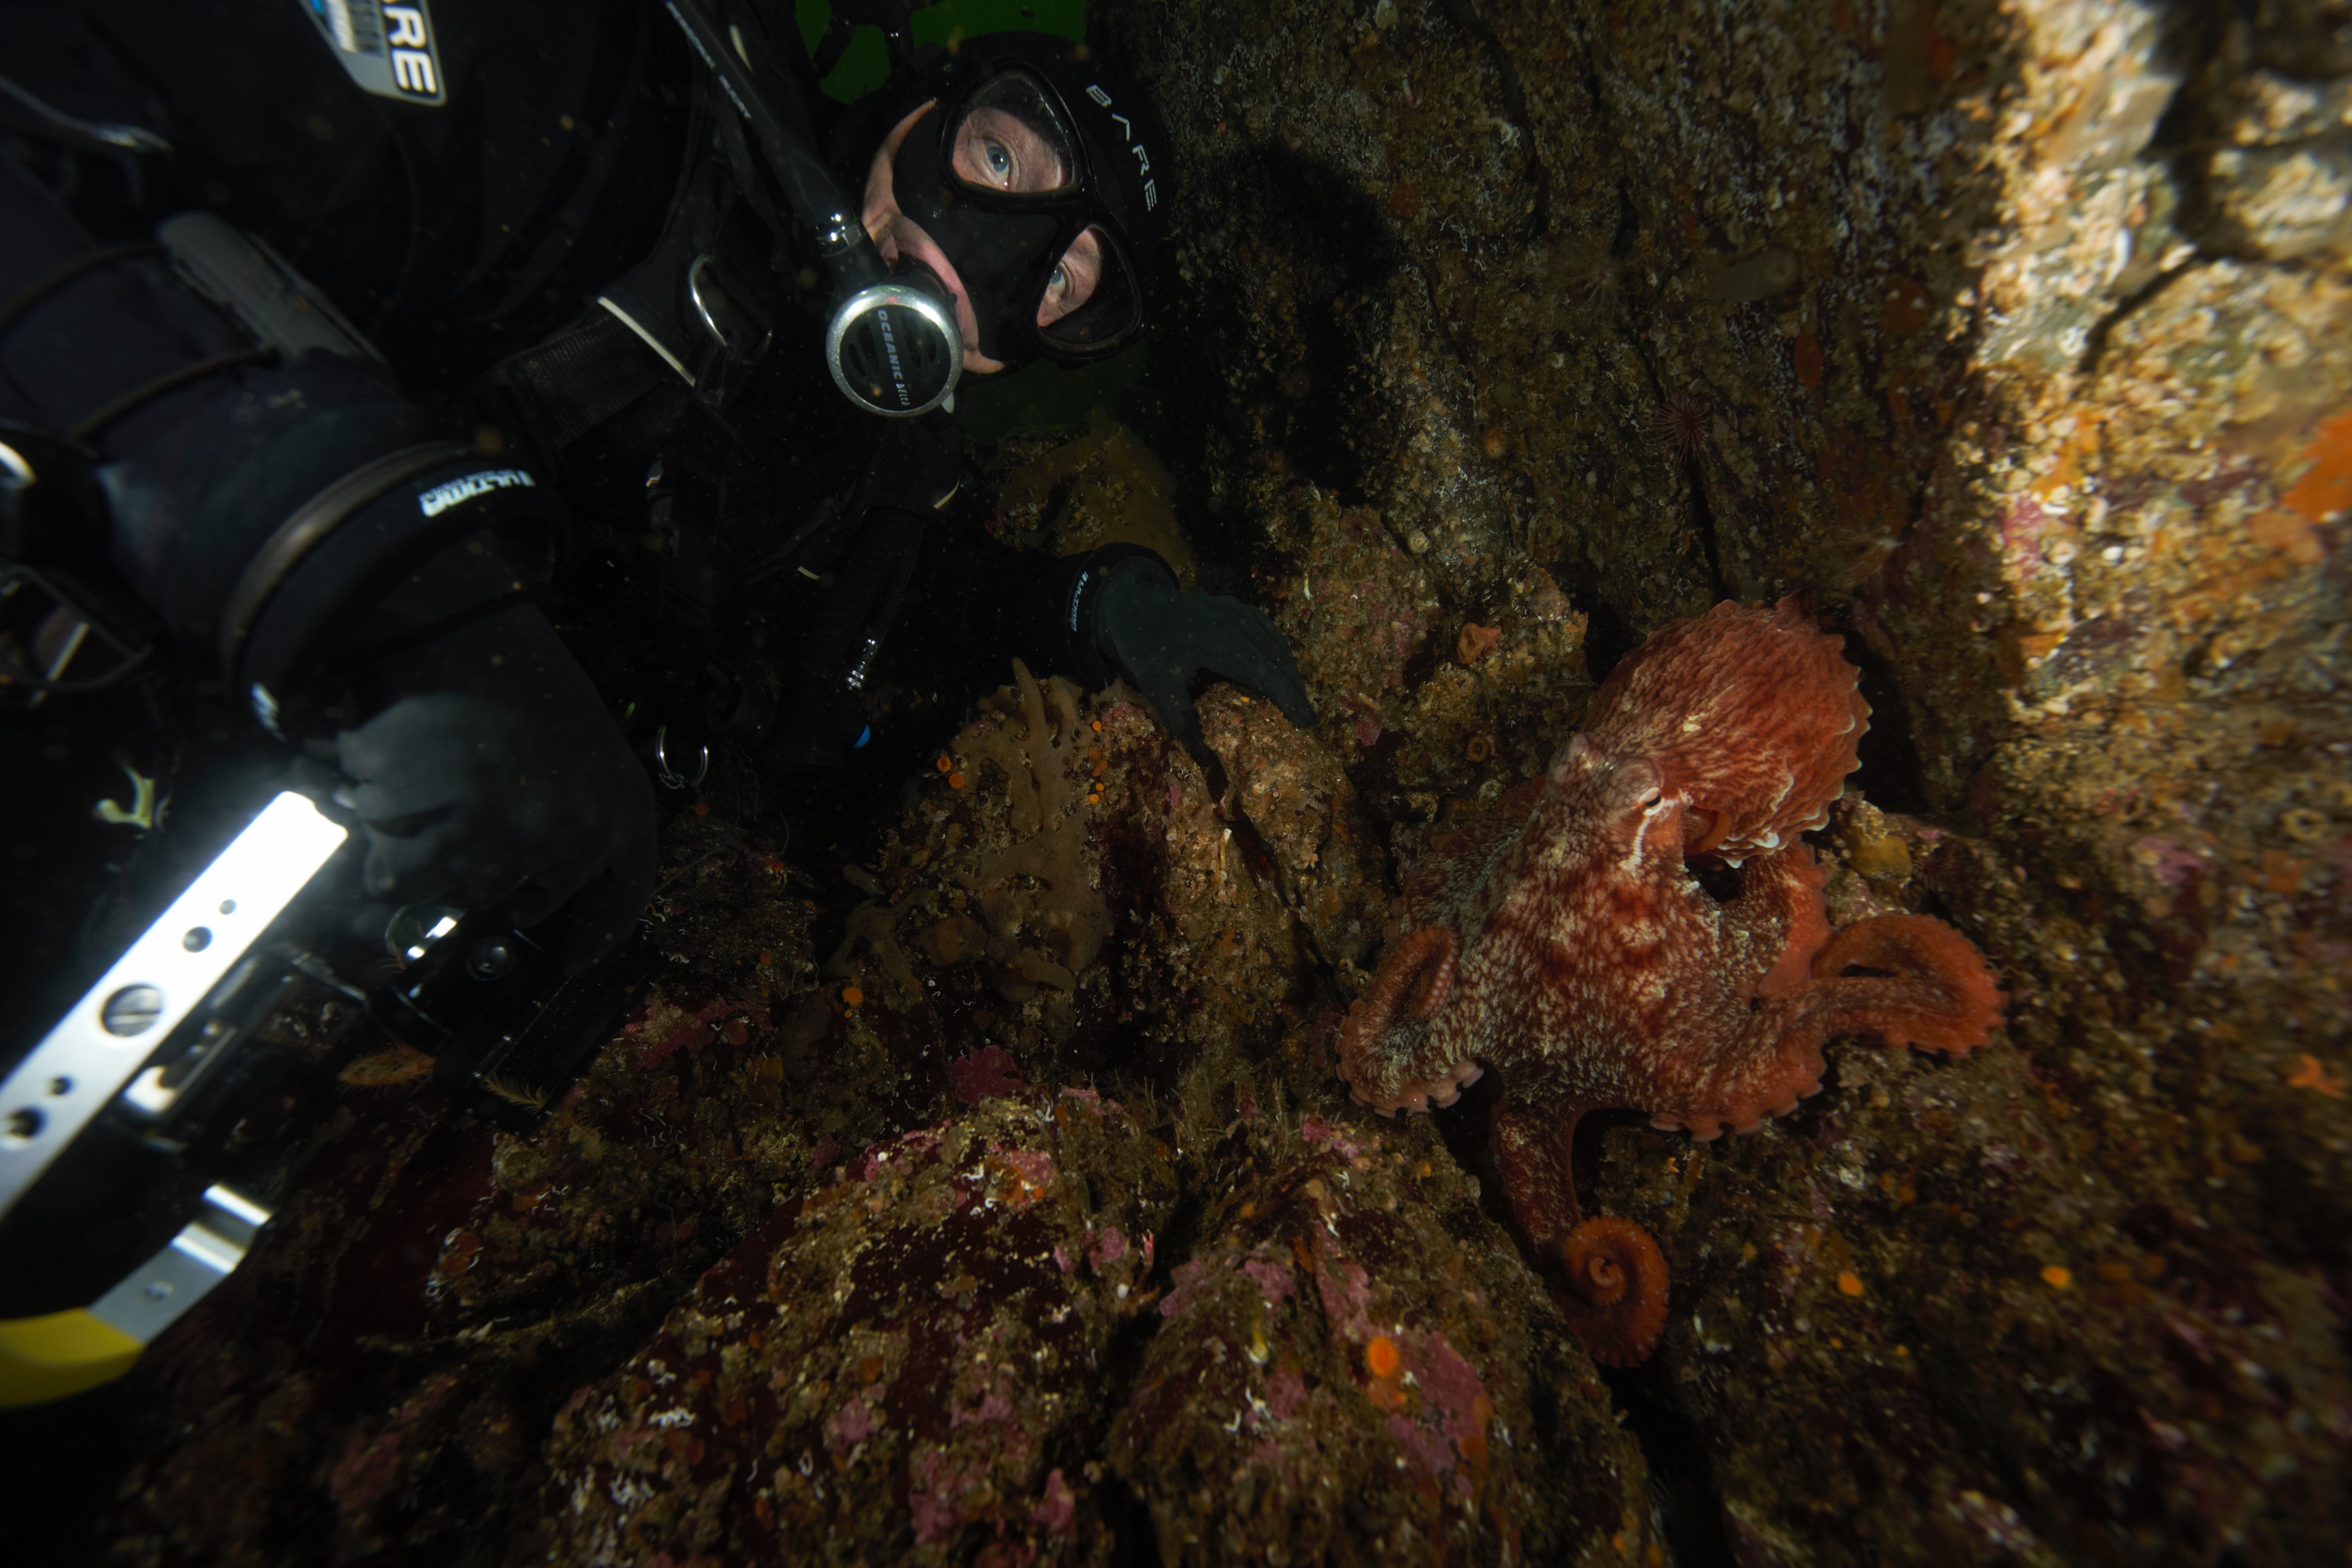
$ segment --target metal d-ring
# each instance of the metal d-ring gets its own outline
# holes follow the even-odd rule
[[[706,271],[716,264],[716,256],[707,252],[698,256],[688,268],[687,292],[699,320],[730,360],[738,360],[748,365],[763,358],[772,332],[761,331],[758,324],[714,276],[706,284]],[[741,331],[730,334],[729,323],[738,324]]]
[[[707,742],[699,745],[699,758],[692,778],[684,777],[673,769],[667,755],[667,724],[657,727],[654,749],[657,781],[669,789],[680,789],[699,785],[707,775],[709,764],[709,750]]]
[[[734,346],[719,321],[711,300],[706,298],[703,281],[704,270],[716,259],[711,253],[702,253],[689,266],[688,277],[688,294],[702,323],[719,347],[732,354]],[[719,309],[726,309],[730,303],[721,291],[717,294]]]

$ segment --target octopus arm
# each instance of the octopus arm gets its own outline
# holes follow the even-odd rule
[[[1802,990],[1822,1012],[1825,1034],[1873,1034],[1892,1047],[1911,1047],[1959,1056],[1988,1043],[2001,1016],[2003,994],[1980,953],[1962,934],[1938,920],[1918,914],[1866,918],[1838,932],[1812,962],[1813,978]]]
[[[1490,1136],[1517,1222],[1538,1251],[1558,1247],[1582,1220],[1570,1165],[1574,1131],[1587,1106],[1549,1097],[1530,1102],[1508,1096],[1496,1106]]]
[[[1528,1102],[1507,1099],[1496,1107],[1491,1137],[1517,1220],[1537,1250],[1559,1257],[1566,1276],[1554,1290],[1564,1315],[1594,1360],[1608,1366],[1633,1366],[1646,1358],[1664,1328],[1668,1302],[1668,1268],[1656,1244],[1638,1225],[1618,1216],[1581,1217],[1570,1168],[1574,1131],[1588,1105],[1554,1094]]]
[[[1741,895],[1723,910],[1724,942],[1708,962],[1738,966],[1754,980],[1718,987],[1708,1008],[1689,1018],[1675,1051],[1658,1053],[1649,1067],[1651,1088],[1645,1104],[1656,1127],[1686,1130],[1704,1142],[1726,1130],[1748,1132],[1819,1090],[1824,1063],[1819,1048],[1830,1031],[1811,1026],[1814,1006],[1787,1000],[1812,985],[1815,960],[1832,940],[1822,893],[1828,876],[1807,846],[1800,844],[1743,866]]]
[[[1959,1056],[1988,1043],[2001,1016],[2002,994],[1980,954],[1959,932],[1929,916],[1872,917],[1837,932],[1811,961],[1812,977],[1759,1008],[1734,1047],[1717,1059],[1727,1066],[1696,1080],[1706,1091],[1653,1121],[1662,1128],[1686,1127],[1702,1141],[1717,1135],[1727,1124],[1734,1131],[1752,1131],[1767,1117],[1787,1113],[1820,1088],[1822,1043],[1838,1035],[1870,1036],[1893,1047],[1913,1047]]]
[[[1819,1092],[1825,1065],[1820,1047],[1831,1032],[1801,1010],[1793,1023],[1788,1021],[1789,1008],[1771,1008],[1752,1016],[1754,1023],[1737,1036],[1732,1046],[1715,1058],[1692,1063],[1678,1103],[1652,1109],[1652,1125],[1664,1130],[1687,1129],[1698,1142],[1712,1141],[1727,1129],[1738,1133],[1757,1131],[1768,1118],[1793,1111],[1800,1100]]]
[[[1349,1006],[1339,1036],[1339,1073],[1350,1085],[1354,1100],[1389,1115],[1401,1109],[1418,1111],[1454,1102],[1461,1089],[1481,1076],[1476,1063],[1465,1060],[1423,1061],[1416,1058],[1415,1044],[1428,1036],[1423,1026],[1441,1009],[1449,995],[1460,953],[1460,940],[1446,927],[1430,925],[1392,942],[1365,994]]]
[[[1811,848],[1801,843],[1762,860],[1750,862],[1742,868],[1742,889],[1732,914],[1732,923],[1754,932],[1763,944],[1779,948],[1779,957],[1756,984],[1753,994],[1767,1000],[1789,993],[1811,977],[1814,959],[1830,943],[1832,934],[1822,894],[1830,875],[1827,868],[1818,865]]]
[[[1668,1269],[1655,1241],[1638,1225],[1618,1216],[1602,1215],[1583,1222],[1563,1242],[1560,1252],[1567,1277],[1567,1290],[1560,1301],[1568,1321],[1596,1362],[1608,1366],[1629,1367],[1646,1360],[1665,1326],[1668,1306]]]

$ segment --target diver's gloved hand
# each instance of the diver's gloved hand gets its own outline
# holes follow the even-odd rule
[[[537,610],[520,608],[463,628],[400,658],[396,684],[410,689],[362,725],[335,737],[341,767],[352,782],[336,798],[356,815],[368,847],[363,876],[369,894],[403,904],[433,900],[472,909],[501,904],[519,927],[540,922],[578,894],[566,933],[566,959],[576,967],[621,941],[650,897],[655,881],[656,815],[651,786],[588,679]]]
[[[1292,722],[1303,729],[1314,726],[1315,714],[1292,656],[1263,613],[1229,596],[1181,590],[1161,557],[1130,546],[1115,559],[1108,550],[1096,553],[1101,570],[1081,576],[1077,624],[1092,626],[1095,651],[1147,699],[1168,729],[1204,767],[1212,759],[1189,689],[1191,679],[1202,669],[1245,685],[1271,699]]]

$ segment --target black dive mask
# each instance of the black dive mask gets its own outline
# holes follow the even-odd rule
[[[1141,331],[1144,314],[1141,289],[1118,217],[1126,195],[1100,163],[1110,151],[1094,120],[1106,120],[1109,93],[1095,84],[1082,121],[1044,69],[1030,60],[1011,58],[989,63],[961,79],[911,128],[893,163],[894,188],[901,211],[932,237],[953,264],[976,318],[978,351],[1012,366],[1043,356],[1066,363],[1084,363],[1123,349]],[[1121,145],[1117,156],[1139,152]]]

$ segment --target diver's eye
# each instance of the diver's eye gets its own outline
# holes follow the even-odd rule
[[[1071,283],[1066,266],[1057,265],[1050,278],[1046,292],[1046,298],[1057,300],[1068,291]]]
[[[992,140],[984,144],[983,154],[990,174],[1009,184],[1013,163],[1013,154],[1002,142]]]

